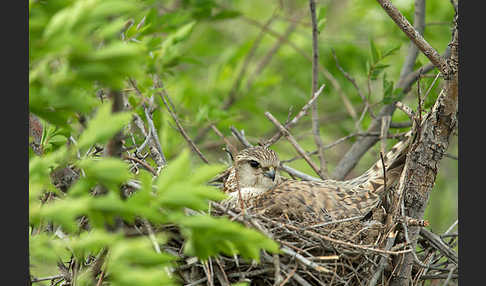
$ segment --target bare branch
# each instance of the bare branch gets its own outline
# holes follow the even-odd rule
[[[331,177],[340,180],[344,179],[349,172],[355,167],[357,163],[362,157],[378,140],[377,138],[367,138],[363,137],[356,141],[337,164]],[[406,57],[406,61],[403,66],[401,72],[396,88],[401,89],[404,94],[406,94],[410,91],[413,84],[418,78],[418,72],[413,72],[412,70],[418,54],[412,50],[410,55]],[[382,107],[382,108],[377,115],[372,121],[367,131],[370,132],[378,132],[381,128],[381,117],[393,114],[396,108],[394,103],[392,103]],[[425,13],[419,13],[417,10],[414,17],[415,30],[419,33],[423,33],[423,24],[425,21]],[[434,68],[434,64],[430,64],[423,67],[422,72],[426,73]],[[418,5],[416,9],[421,9],[422,5]],[[448,50],[446,50],[445,57],[448,53]]]
[[[325,78],[331,82],[331,84],[336,90],[343,101],[344,107],[345,105],[346,110],[355,121],[357,118],[357,114],[353,106],[350,101],[347,97],[339,83],[333,75],[319,63],[318,68],[319,68],[319,72],[323,74]],[[251,24],[256,26],[261,27],[270,35],[277,38],[281,38],[280,34],[271,29],[262,27],[263,25],[257,21],[246,17],[242,17],[242,19]],[[289,40],[285,39],[286,44],[293,48],[296,52],[300,54],[310,62],[312,62],[312,57],[308,55],[305,51]]]
[[[288,122],[285,126],[286,129],[289,129],[295,125],[302,117],[306,115],[308,110],[313,104],[321,93],[325,86],[324,83],[314,94],[308,102],[303,106],[301,110],[292,120]],[[267,141],[263,144],[268,147],[273,144],[279,140],[283,135],[284,134],[280,131],[279,131]]]
[[[265,112],[265,116],[280,130],[289,141],[296,150],[306,161],[316,173],[317,174],[323,179],[320,173],[318,168],[315,164],[308,156],[306,153],[298,143],[295,139],[284,126],[282,126],[280,122],[269,112]]]
[[[407,36],[419,49],[423,53],[441,72],[445,78],[449,78],[453,71],[451,71],[449,66],[446,62],[440,55],[422,36],[408,21],[392,3],[388,0],[377,0],[386,12],[398,26]]]
[[[312,28],[312,55],[313,53],[312,61],[312,95],[316,94],[318,83],[318,65],[319,61],[318,42],[318,33],[316,15],[316,5],[315,0],[309,0],[309,4],[311,16]],[[319,176],[322,178],[328,177],[327,172],[327,164],[324,155],[323,144],[322,139],[320,136],[318,109],[317,100],[312,105],[312,131],[315,143],[318,151],[318,155],[320,163]]]
[[[182,126],[175,112],[169,105],[167,101],[170,101],[170,98],[164,86],[160,79],[154,78],[156,88],[162,88],[163,92],[157,92],[157,93],[161,98],[163,102],[170,114],[176,124],[179,131],[190,147],[201,159],[204,163],[209,164],[209,162],[205,156],[202,153],[191,139],[187,133]]]

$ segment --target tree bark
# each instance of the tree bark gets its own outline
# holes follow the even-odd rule
[[[405,215],[414,218],[422,219],[429,199],[429,195],[431,190],[434,185],[439,168],[439,164],[449,145],[449,139],[458,122],[456,117],[458,101],[458,52],[457,48],[458,44],[458,34],[456,29],[451,44],[451,58],[447,60],[449,66],[448,70],[452,72],[445,79],[445,86],[437,100],[429,115],[419,129],[417,140],[412,145],[407,157],[406,163],[410,167],[405,170],[405,180],[404,197]],[[414,259],[412,254],[408,253],[402,256],[397,256],[394,260],[394,264],[398,266],[396,273],[392,278],[390,285],[395,286],[402,286],[409,285],[411,278],[411,272]],[[419,227],[408,227],[408,234],[412,249],[415,249],[416,244],[420,229]]]

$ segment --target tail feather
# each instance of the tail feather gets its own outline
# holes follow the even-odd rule
[[[411,141],[412,134],[411,130],[405,134],[406,138],[393,146],[390,151],[385,154],[382,162],[381,158],[371,167],[364,173],[360,176],[347,181],[348,184],[362,188],[368,189],[375,193],[380,194],[384,192],[385,178],[386,176],[386,185],[389,186],[393,184],[398,178],[404,165],[407,152]]]

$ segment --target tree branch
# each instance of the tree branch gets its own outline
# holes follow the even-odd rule
[[[316,5],[315,0],[309,0],[309,4],[311,17],[312,27],[312,55],[313,53],[312,62],[312,96],[317,92],[318,84],[318,65],[319,61],[318,38],[318,33],[316,15]],[[317,100],[312,105],[311,109],[312,115],[312,131],[315,143],[318,151],[318,155],[320,163],[320,168],[318,173],[321,178],[325,178],[328,177],[327,172],[327,166],[324,154],[322,138],[320,137],[318,109]]]

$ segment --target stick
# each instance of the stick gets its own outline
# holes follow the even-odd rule
[[[285,253],[292,256],[301,262],[305,265],[312,268],[317,271],[319,272],[332,273],[332,271],[315,263],[311,261],[287,247],[284,246],[280,249]]]
[[[315,164],[308,156],[304,150],[300,146],[295,139],[284,126],[282,126],[278,120],[269,112],[267,112],[269,111],[265,112],[265,116],[279,129],[294,147],[296,150],[306,161],[321,179],[324,179],[319,170]]]
[[[126,155],[124,155],[123,158],[124,159],[133,161],[141,165],[147,170],[151,172],[154,176],[157,176],[157,172],[147,163],[145,161],[141,160],[138,158]]]
[[[290,121],[285,125],[285,128],[288,129],[294,126],[302,117],[306,115],[308,110],[318,98],[325,86],[325,84],[323,84],[314,94],[309,101],[305,104],[297,115]],[[276,134],[269,139],[264,145],[268,147],[278,141],[284,134],[279,130]]]
[[[388,0],[377,0],[379,3],[390,17],[406,35],[418,48],[442,73],[447,80],[453,72],[449,66],[446,62],[440,55],[421,35],[408,21],[392,3]]]
[[[312,32],[312,51],[313,55],[312,60],[312,95],[317,91],[318,79],[318,64],[319,60],[318,45],[318,33],[316,17],[316,5],[315,0],[309,0],[310,12],[311,12]],[[320,137],[319,118],[318,113],[317,102],[312,103],[312,131],[315,143],[318,151],[318,155],[320,163],[319,175],[321,178],[328,177],[327,172],[327,166],[324,154],[322,138]]]
[[[209,164],[209,162],[207,159],[198,148],[188,135],[182,126],[176,114],[169,106],[167,102],[167,100],[171,101],[170,100],[166,90],[161,81],[157,79],[154,79],[156,87],[158,88],[162,88],[164,92],[157,92],[157,93],[161,98],[163,102],[176,124],[179,131],[190,147],[201,159],[204,163]]]
[[[326,69],[320,64],[318,64],[319,72],[323,74],[325,78],[326,78],[330,81],[332,86],[336,89],[343,102],[347,112],[349,113],[352,118],[356,120],[357,116],[356,112],[353,106],[350,101],[347,97],[339,83],[330,72]],[[278,33],[271,29],[267,27],[261,27],[264,25],[257,21],[247,17],[243,16],[240,18],[253,25],[260,27],[266,31],[270,35],[277,38],[283,37]],[[300,48],[295,44],[288,39],[285,39],[286,44],[293,48],[296,52],[300,54],[310,62],[312,62],[312,57],[306,54],[306,52]]]

